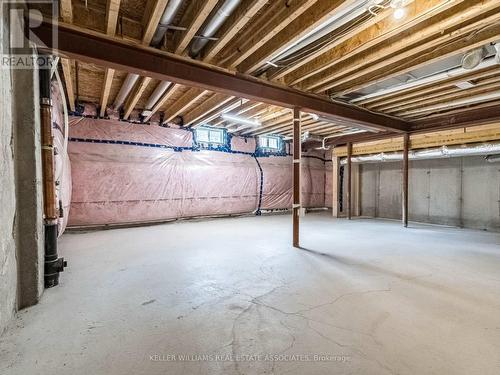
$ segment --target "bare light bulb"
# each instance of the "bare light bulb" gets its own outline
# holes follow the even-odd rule
[[[403,18],[405,16],[405,12],[404,8],[398,8],[394,10],[394,18],[398,20]]]

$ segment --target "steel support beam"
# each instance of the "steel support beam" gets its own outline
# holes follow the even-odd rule
[[[402,120],[368,111],[360,108],[339,102],[332,101],[325,97],[314,95],[250,76],[237,73],[136,43],[126,41],[89,30],[59,22],[57,46],[52,39],[52,30],[50,21],[44,21],[41,26],[32,30],[43,44],[49,48],[51,53],[125,72],[200,88],[222,93],[231,96],[236,96],[288,108],[300,107],[303,112],[310,112],[327,117],[332,120],[347,121],[354,127],[402,133],[408,130],[409,124]],[[41,44],[40,49],[45,48]]]
[[[301,113],[300,108],[295,107],[293,110],[293,210],[293,247],[300,247],[299,243],[301,199],[301,181],[300,177],[301,169],[301,122],[300,115]]]

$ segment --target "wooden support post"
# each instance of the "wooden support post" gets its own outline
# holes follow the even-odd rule
[[[408,132],[404,136],[403,164],[402,167],[402,177],[403,181],[402,186],[402,220],[404,227],[408,227],[408,191],[409,163],[408,155],[409,151],[409,146],[410,138]]]
[[[347,189],[346,193],[347,201],[347,217],[350,221],[352,217],[352,161],[351,163],[352,155],[352,143],[348,143],[347,146],[347,162],[346,166],[347,170]]]
[[[300,179],[301,165],[301,131],[300,108],[296,107],[293,110],[293,247],[299,247],[299,224],[301,204],[301,183]]]

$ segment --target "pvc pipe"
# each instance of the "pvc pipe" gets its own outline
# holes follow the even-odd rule
[[[408,155],[410,160],[419,160],[456,157],[471,156],[496,154],[500,154],[500,142],[493,142],[474,145],[470,145],[466,146],[462,145],[456,146],[443,146],[435,148],[420,150],[410,150]],[[360,163],[386,162],[397,161],[401,161],[403,158],[403,152],[383,153],[384,152],[378,154],[353,156],[351,162]],[[341,161],[342,165],[346,164],[346,160],[344,157]]]

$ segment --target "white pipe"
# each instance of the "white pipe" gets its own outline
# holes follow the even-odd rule
[[[482,61],[475,69],[467,70],[460,67],[426,77],[395,86],[384,89],[350,100],[351,103],[355,103],[361,101],[397,92],[403,90],[423,85],[432,83],[466,74],[469,74],[474,71],[494,66],[498,63],[493,56]]]
[[[493,142],[475,145],[443,146],[435,148],[420,150],[410,150],[408,156],[410,160],[418,160],[455,157],[500,154],[500,142]],[[353,156],[350,160],[355,163],[365,163],[399,161],[403,159],[403,152],[383,153],[384,152],[378,154]],[[342,158],[341,163],[343,165],[347,163],[346,158]]]
[[[131,74],[129,73],[125,79],[116,98],[114,103],[114,107],[115,109],[119,109],[123,104],[136,82],[139,77],[139,75],[135,74]]]
[[[162,40],[169,26],[172,22],[178,10],[180,5],[182,4],[182,0],[170,0],[167,5],[162,16],[158,27],[152,39],[151,44],[155,46],[159,44]]]
[[[226,0],[223,4],[217,11],[213,18],[207,23],[201,31],[201,36],[206,38],[198,38],[193,41],[190,50],[190,57],[196,57],[201,50],[208,42],[208,38],[212,37],[236,8],[240,3],[241,0]]]

